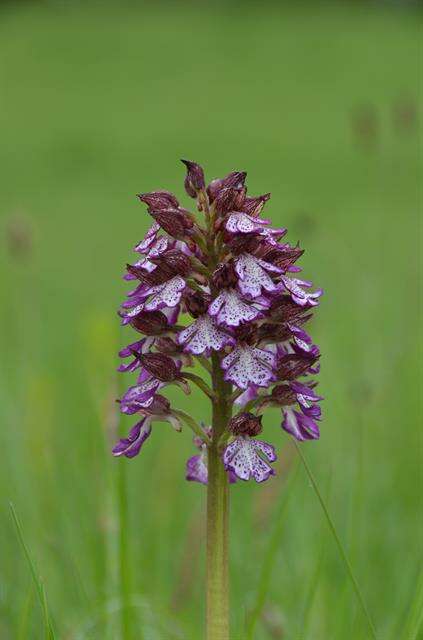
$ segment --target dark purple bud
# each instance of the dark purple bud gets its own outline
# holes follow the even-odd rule
[[[217,194],[214,203],[216,212],[220,215],[224,215],[235,210],[240,211],[245,197],[245,188],[238,189],[234,187],[229,187],[220,190]]]
[[[241,189],[244,185],[245,181],[247,175],[246,172],[232,172],[224,178],[220,179],[216,179],[211,182],[207,188],[207,192],[209,197],[210,203],[214,201],[219,191],[226,188],[233,187],[237,189]]]
[[[302,307],[297,304],[287,295],[283,295],[273,300],[270,309],[270,314],[269,314],[273,321],[277,321],[283,323],[290,322],[296,324],[303,323],[312,317],[308,308]]]
[[[253,234],[240,234],[237,236],[233,236],[228,243],[232,253],[237,256],[243,253],[247,253],[254,254],[261,245],[265,241],[264,237],[259,235]]]
[[[142,194],[138,194],[138,198],[143,202],[148,205],[149,209],[154,210],[159,210],[171,208],[179,208],[179,203],[175,196],[171,193],[165,190],[161,190]]]
[[[251,216],[258,217],[260,214],[265,204],[270,198],[271,194],[267,193],[257,197],[245,197],[241,210]]]
[[[262,430],[262,423],[261,425],[262,416],[256,416],[251,413],[240,413],[230,419],[228,426],[230,432],[236,436],[256,436],[260,434]]]
[[[182,347],[169,337],[161,337],[156,341],[155,346],[160,352],[170,356],[180,356],[183,350]]]
[[[232,261],[227,263],[220,263],[217,267],[212,276],[212,282],[214,286],[218,289],[228,288],[236,286],[238,279]]]
[[[155,336],[160,335],[168,329],[168,321],[165,315],[160,311],[143,311],[132,319],[131,324],[132,327],[139,332],[149,336]]]
[[[288,340],[292,337],[292,332],[287,324],[278,324],[266,323],[261,325],[258,329],[258,336],[259,340],[264,340],[273,343],[284,342]]]
[[[163,382],[171,382],[179,378],[178,369],[173,359],[170,357],[161,353],[148,353],[146,354],[140,354],[138,357],[143,367],[153,376],[157,379]]]
[[[176,249],[172,249],[165,252],[156,258],[150,257],[149,260],[159,266],[171,276],[178,274],[184,276],[188,275],[192,269],[190,258],[180,250]]]
[[[183,238],[187,231],[193,227],[193,222],[187,214],[183,210],[173,209],[162,209],[164,210],[153,211],[149,211],[150,214],[162,228],[164,230],[172,237],[177,238]]]
[[[293,380],[306,374],[309,370],[317,361],[319,357],[318,355],[301,353],[296,353],[294,354],[288,354],[279,358],[276,369],[276,375],[279,380]]]
[[[202,315],[206,314],[209,305],[209,301],[207,297],[199,292],[198,291],[187,294],[184,299],[185,305],[187,311],[192,317],[197,318]]]
[[[137,278],[140,282],[149,286],[156,286],[162,284],[168,280],[172,275],[171,271],[163,269],[160,266],[151,272],[146,271],[146,270],[136,266],[127,264],[126,268],[129,273]]]
[[[280,268],[286,270],[290,266],[296,262],[302,255],[305,252],[297,246],[295,247],[290,247],[289,246],[282,248],[274,248],[269,250],[263,258],[267,261]]]
[[[187,172],[184,184],[186,192],[190,197],[195,198],[197,197],[199,191],[203,190],[205,187],[205,182],[204,173],[202,167],[198,164],[194,162],[186,160],[181,160],[187,168]]]
[[[257,327],[251,324],[243,324],[238,327],[234,329],[237,342],[245,344],[252,346],[252,345],[256,344],[257,340],[257,336],[258,332]]]
[[[276,385],[272,390],[270,398],[271,401],[279,406],[288,406],[296,402],[296,397],[294,393],[288,385]]]

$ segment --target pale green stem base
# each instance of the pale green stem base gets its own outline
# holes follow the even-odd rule
[[[208,451],[207,525],[207,640],[229,640],[229,594],[228,561],[229,489],[227,474],[224,468],[218,444],[220,438],[231,416],[231,404],[229,400],[231,389],[229,385],[225,383],[217,354],[212,357],[213,369],[212,377],[213,385],[213,390],[216,396],[213,405],[213,439]]]

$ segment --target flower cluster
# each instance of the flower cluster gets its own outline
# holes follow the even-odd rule
[[[209,358],[218,366],[238,412],[228,423],[218,443],[229,481],[254,479],[260,483],[275,473],[270,465],[276,458],[273,446],[255,437],[261,433],[261,414],[266,407],[275,406],[281,409],[281,427],[298,440],[318,439],[319,435],[320,401],[312,376],[318,373],[320,351],[304,328],[323,290],[312,290],[312,283],[299,277],[296,263],[303,253],[299,246],[283,241],[287,229],[274,227],[260,215],[271,194],[254,197],[247,196],[245,172],[234,172],[206,186],[203,169],[196,163],[183,161],[186,166],[185,191],[197,202],[198,216],[183,207],[171,192],[157,191],[138,195],[140,201],[146,205],[153,222],[144,239],[134,247],[139,259],[128,266],[124,278],[134,283],[119,312],[123,322],[142,335],[119,353],[125,362],[118,369],[123,372],[137,372],[137,379],[120,400],[121,412],[142,416],[125,439],[120,440],[113,450],[114,455],[130,457],[137,455],[150,434],[153,421],[168,422],[179,431],[183,422],[193,429],[199,453],[188,460],[186,478],[207,484],[207,450],[215,435],[212,428],[201,428],[189,414],[173,408],[161,392],[167,385],[177,385],[187,394],[191,384],[197,384],[213,401],[218,401],[213,388],[188,369],[198,362],[210,371]]]

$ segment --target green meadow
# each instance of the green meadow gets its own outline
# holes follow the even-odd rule
[[[134,340],[134,332],[121,327],[116,311],[127,287],[120,275],[151,221],[134,194],[163,187],[173,191],[190,207],[183,190],[182,156],[202,163],[209,179],[236,169],[248,171],[249,193],[273,193],[265,212],[305,249],[303,274],[326,291],[310,329],[322,352],[319,392],[325,397],[321,439],[301,446],[344,548],[380,640],[418,640],[422,633],[423,583],[421,568],[423,539],[421,393],[419,219],[421,212],[421,59],[421,13],[401,3],[228,3],[7,2],[0,4],[0,419],[0,639],[9,640],[56,638],[63,640],[201,640],[205,609],[204,543],[205,488],[184,480],[185,460],[195,452],[189,430],[178,433],[159,423],[137,459],[113,459],[110,447],[136,420],[119,416],[116,399],[133,378],[116,374],[118,347]],[[231,488],[231,619],[233,640],[368,640],[372,635],[333,535],[293,443],[281,429],[279,411],[266,413],[264,436],[278,448],[277,476],[264,486],[240,482]],[[190,397],[173,390],[168,394],[177,406],[207,423],[210,409],[195,388]],[[35,567],[35,582],[8,503],[12,502],[24,541]],[[54,633],[44,631],[47,616]]]

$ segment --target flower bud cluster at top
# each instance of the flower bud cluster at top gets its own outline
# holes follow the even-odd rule
[[[279,406],[282,414],[281,427],[298,440],[319,439],[320,402],[312,376],[318,373],[320,352],[304,328],[318,302],[323,290],[312,291],[312,283],[299,277],[296,263],[304,251],[284,241],[286,228],[271,228],[270,220],[260,217],[271,194],[252,197],[247,195],[246,172],[233,172],[206,185],[203,168],[196,163],[183,159],[186,168],[185,191],[196,203],[199,214],[195,215],[183,207],[172,193],[162,190],[138,195],[154,222],[144,238],[134,247],[139,259],[128,265],[124,279],[135,283],[119,310],[123,322],[142,336],[119,352],[125,363],[118,368],[123,372],[137,372],[136,383],[128,389],[120,400],[121,411],[140,418],[126,438],[119,440],[113,451],[114,455],[131,458],[138,454],[149,435],[153,421],[166,421],[179,431],[183,422],[197,432],[194,441],[200,452],[187,461],[186,478],[207,484],[207,445],[212,435],[211,428],[200,428],[191,416],[173,408],[161,392],[166,385],[177,385],[186,393],[190,393],[190,384],[195,384],[213,400],[213,391],[203,379],[188,370],[198,360],[208,369],[207,361],[215,351],[225,380],[232,386],[232,397],[239,411],[229,422],[223,438],[222,457],[230,481],[253,478],[260,483],[275,473],[269,463],[276,459],[274,447],[255,437],[261,433],[261,414],[267,406]],[[178,323],[181,315],[189,320],[182,325]]]

